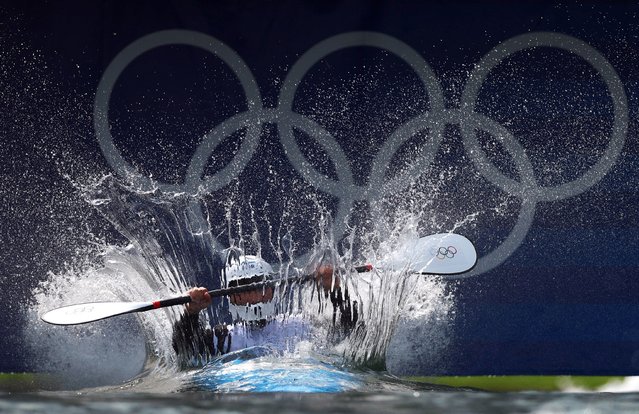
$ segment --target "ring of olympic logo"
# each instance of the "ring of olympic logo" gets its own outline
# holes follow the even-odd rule
[[[289,161],[303,178],[318,190],[336,197],[338,204],[334,224],[344,223],[356,201],[372,201],[389,189],[400,191],[408,186],[433,162],[442,141],[444,128],[449,124],[459,124],[466,153],[486,180],[508,194],[522,201],[516,223],[507,237],[497,248],[480,258],[475,269],[461,277],[483,274],[501,264],[521,245],[532,224],[537,203],[560,200],[575,196],[585,191],[602,179],[616,162],[623,148],[628,127],[627,97],[618,74],[604,56],[585,42],[567,35],[549,32],[528,33],[511,38],[496,46],[477,63],[462,91],[460,108],[446,108],[440,83],[429,65],[419,53],[398,39],[378,32],[351,32],[337,35],[320,42],[304,53],[290,69],[281,87],[277,108],[265,107],[255,78],[240,56],[225,44],[207,34],[183,30],[168,30],[153,33],[136,40],[116,55],[104,72],[97,89],[94,107],[94,126],[99,145],[110,166],[120,175],[130,179],[141,188],[157,188],[163,191],[193,194],[213,192],[226,186],[243,171],[257,149],[263,123],[277,124],[280,139]],[[111,94],[120,75],[132,61],[148,50],[169,45],[190,45],[210,52],[226,63],[235,74],[245,93],[247,110],[231,117],[213,128],[201,141],[193,154],[183,184],[162,183],[141,174],[125,160],[114,144],[108,117]],[[530,160],[517,138],[502,125],[475,111],[475,103],[482,85],[490,71],[512,54],[535,47],[548,47],[561,49],[578,56],[592,66],[604,81],[612,100],[614,118],[608,144],[602,156],[590,169],[574,180],[552,187],[538,186]],[[415,72],[428,95],[431,110],[413,118],[397,128],[383,144],[375,157],[367,185],[356,184],[345,153],[335,138],[318,123],[293,111],[293,103],[298,85],[310,69],[323,58],[339,50],[362,46],[382,49],[400,58]],[[385,181],[384,177],[393,156],[408,139],[423,131],[429,131],[429,140],[422,149],[422,156],[401,175]],[[336,169],[337,180],[327,177],[313,167],[304,156],[294,137],[294,127],[315,139],[331,158]],[[476,131],[487,132],[500,141],[514,161],[520,181],[508,177],[492,164],[480,146]],[[217,146],[227,137],[241,129],[247,130],[237,153],[230,163],[216,173],[203,179],[204,170],[208,159]]]
[[[436,257],[438,259],[443,260],[447,258],[450,259],[454,258],[457,253],[457,249],[453,246],[449,246],[445,247],[443,246],[431,252],[432,256]]]

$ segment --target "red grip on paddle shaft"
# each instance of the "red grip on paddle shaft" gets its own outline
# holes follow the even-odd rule
[[[167,299],[156,301],[153,302],[153,309],[164,307],[172,306],[181,304],[185,304],[191,302],[191,297],[189,296],[182,296],[180,297],[179,297]]]

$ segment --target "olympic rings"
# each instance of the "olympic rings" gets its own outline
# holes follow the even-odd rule
[[[434,252],[433,256],[440,260],[443,260],[447,258],[452,259],[456,255],[457,251],[457,250],[454,246],[450,246],[446,247],[441,246]]]
[[[135,41],[120,52],[107,67],[98,85],[94,107],[94,125],[98,142],[110,166],[119,174],[130,179],[142,188],[157,188],[166,192],[207,193],[223,188],[242,172],[257,149],[262,128],[265,123],[277,124],[280,139],[288,159],[299,174],[316,188],[339,199],[335,222],[343,234],[346,219],[356,200],[371,203],[387,190],[400,191],[412,183],[433,161],[442,142],[445,125],[460,124],[465,151],[484,178],[506,193],[519,199],[521,206],[517,222],[506,239],[495,250],[480,258],[476,267],[463,277],[482,274],[501,264],[521,245],[533,222],[536,203],[565,199],[583,193],[604,177],[617,160],[623,147],[628,127],[627,98],[619,76],[603,55],[580,39],[556,33],[542,32],[520,35],[505,41],[486,54],[474,68],[464,88],[459,109],[445,107],[442,89],[433,71],[420,54],[396,38],[378,32],[349,32],[332,37],[318,43],[301,56],[288,72],[280,90],[278,106],[274,108],[263,108],[260,92],[253,75],[241,58],[230,48],[216,39],[203,33],[181,30],[168,30],[150,34]],[[108,116],[111,93],[120,75],[134,59],[151,49],[172,44],[191,45],[212,53],[224,61],[235,73],[246,95],[247,111],[235,115],[213,128],[198,146],[190,162],[183,185],[162,183],[140,174],[124,159],[116,147],[110,132]],[[581,57],[601,75],[611,96],[614,107],[614,118],[610,142],[603,155],[593,167],[577,179],[554,187],[543,187],[538,184],[529,158],[520,143],[505,127],[475,111],[475,103],[482,85],[491,70],[512,54],[534,47],[559,48]],[[373,47],[392,53],[405,62],[418,76],[429,98],[430,110],[413,118],[397,128],[385,142],[375,158],[367,185],[355,185],[347,157],[336,139],[323,127],[309,118],[293,111],[293,103],[297,89],[309,70],[322,59],[334,52],[351,47]],[[393,156],[403,143],[418,133],[427,130],[430,138],[423,149],[423,156],[399,176],[384,180]],[[478,130],[485,131],[500,141],[515,163],[520,182],[505,176],[488,160],[475,137]],[[337,172],[337,181],[325,176],[306,160],[293,135],[294,127],[314,138],[332,160]],[[247,130],[238,152],[229,164],[207,179],[203,177],[206,164],[212,152],[225,138],[242,129]],[[437,253],[442,259],[455,254],[451,245],[445,252]],[[202,214],[201,209],[193,205],[192,214]]]
[[[169,30],[152,33],[136,40],[120,52],[107,67],[98,85],[94,107],[94,126],[100,147],[108,162],[117,173],[130,179],[142,188],[150,189],[157,188],[166,192],[186,192],[194,194],[198,192],[198,185],[203,171],[194,171],[194,165],[203,165],[208,157],[203,152],[208,149],[209,155],[222,139],[218,130],[223,133],[230,129],[244,127],[248,128],[247,137],[243,142],[238,154],[231,163],[214,177],[209,178],[205,184],[208,191],[220,188],[227,184],[244,168],[257,148],[261,131],[261,125],[252,121],[250,116],[234,117],[220,125],[205,137],[196,150],[184,186],[160,183],[149,177],[140,175],[122,156],[114,144],[109,125],[108,113],[111,94],[117,80],[126,67],[136,58],[149,50],[162,46],[177,44],[194,46],[213,53],[225,62],[236,74],[247,96],[248,114],[258,112],[262,101],[257,84],[251,72],[241,58],[231,49],[223,43],[210,36],[197,32],[181,30]]]
[[[484,56],[475,67],[463,92],[461,102],[463,115],[460,120],[466,151],[486,178],[507,193],[521,197],[524,193],[535,198],[539,201],[553,201],[572,197],[585,191],[599,181],[615,163],[620,154],[624,144],[628,126],[628,114],[627,99],[622,83],[613,67],[599,52],[587,44],[573,37],[557,33],[539,32],[516,36],[504,42]],[[587,61],[602,77],[611,95],[614,108],[614,119],[612,135],[608,148],[598,162],[586,173],[579,178],[553,188],[535,186],[527,187],[505,176],[487,160],[476,140],[473,126],[463,120],[474,112],[474,105],[481,86],[489,72],[506,58],[519,51],[540,46],[559,48],[575,54]]]

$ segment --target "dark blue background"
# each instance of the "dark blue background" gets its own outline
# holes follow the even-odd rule
[[[533,31],[549,31],[567,34],[585,41],[605,56],[619,74],[629,100],[630,124],[622,156],[605,178],[583,194],[555,202],[538,203],[533,225],[522,245],[500,266],[478,277],[452,282],[457,300],[453,339],[440,372],[423,374],[639,374],[639,306],[638,177],[637,138],[639,43],[639,7],[631,2],[540,3],[534,2],[309,1],[225,1],[51,2],[43,1],[2,6],[2,126],[2,233],[3,303],[0,312],[4,343],[0,350],[0,371],[23,370],[25,357],[20,336],[28,292],[51,271],[58,272],[79,253],[86,241],[86,232],[76,230],[88,224],[96,235],[118,240],[118,235],[91,209],[87,207],[61,173],[80,176],[88,170],[110,172],[96,141],[92,123],[93,100],[100,76],[117,53],[142,36],[164,29],[187,29],[206,33],[226,43],[242,57],[256,78],[266,106],[275,106],[279,89],[277,83],[304,52],[327,37],[350,31],[378,31],[400,39],[422,54],[440,79],[448,106],[456,107],[461,88],[474,64],[499,43],[517,35]],[[244,107],[244,94],[222,63],[200,51],[179,49],[174,60],[155,50],[127,68],[132,74],[117,85],[111,116],[118,146],[128,159],[135,159],[140,170],[170,182],[180,182],[199,138],[215,124]],[[477,238],[492,231],[499,240],[513,223],[484,223],[487,227],[476,229]],[[552,143],[534,141],[535,135],[522,133],[523,146],[534,152]],[[542,104],[531,118],[531,128],[542,126],[546,115]],[[531,96],[540,83],[555,81],[531,73]],[[566,83],[573,85],[581,81],[579,72],[567,69]],[[502,84],[493,87],[505,91],[497,104],[504,104],[512,90]],[[194,71],[204,60],[218,81],[212,81],[206,71]],[[480,255],[495,247],[478,243]],[[346,68],[354,57],[339,54]],[[599,123],[599,115],[595,114],[583,123]],[[365,181],[366,169],[358,172],[358,180]],[[153,160],[165,158],[168,164],[158,166]],[[456,163],[454,151],[446,161]],[[450,136],[460,135],[453,127]]]

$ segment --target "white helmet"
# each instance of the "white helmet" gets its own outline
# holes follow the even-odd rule
[[[270,275],[274,273],[272,268],[269,263],[256,256],[248,255],[237,255],[233,257],[230,256],[226,266],[226,273],[227,281],[249,278],[256,276]]]
[[[238,250],[234,249],[229,251],[225,267],[227,287],[238,286],[260,282],[264,280],[268,280],[274,272],[270,264],[259,257],[250,255],[244,255]],[[245,321],[254,321],[267,319],[275,315],[275,307],[272,299],[271,301],[254,304],[240,305],[235,305],[229,301],[229,308],[234,322]]]

